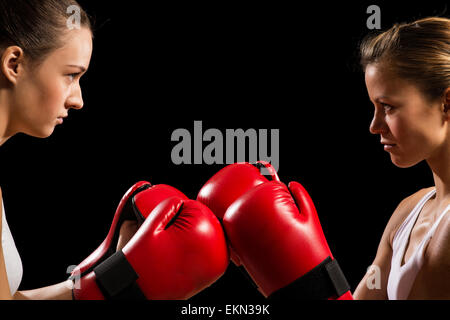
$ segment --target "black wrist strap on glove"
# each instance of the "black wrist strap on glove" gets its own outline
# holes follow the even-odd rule
[[[138,276],[133,268],[129,263],[122,251],[119,250],[103,262],[93,269],[96,276],[96,280],[97,284],[105,298],[105,299],[122,300],[145,300],[146,298],[135,281],[140,277]]]
[[[335,259],[331,259],[331,257],[328,257],[313,269],[304,275],[288,285],[276,291],[269,296],[268,299],[277,300],[322,300],[334,297],[339,297],[351,289],[339,265]]]

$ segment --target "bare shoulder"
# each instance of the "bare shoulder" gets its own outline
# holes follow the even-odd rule
[[[392,247],[393,237],[403,222],[410,213],[422,198],[429,192],[435,188],[433,187],[427,187],[429,188],[424,188],[414,193],[402,200],[394,211],[387,225],[385,232],[389,238],[389,242]]]
[[[422,189],[407,197],[400,202],[392,214],[381,238],[377,251],[377,253],[372,265],[379,268],[379,273],[381,276],[379,290],[368,289],[367,282],[371,276],[370,272],[368,271],[358,286],[354,294],[355,299],[388,299],[387,290],[388,277],[390,273],[392,254],[392,241],[393,237],[406,217],[417,204],[420,200],[427,192],[431,191],[433,187]]]

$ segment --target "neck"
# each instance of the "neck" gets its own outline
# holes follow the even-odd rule
[[[4,89],[0,89],[0,146],[2,145],[10,138],[14,135],[10,127],[10,118],[9,105],[7,95]]]
[[[450,143],[446,143],[441,149],[435,156],[427,160],[427,162],[432,171],[435,184],[436,192],[436,203],[440,206],[445,206],[450,203]]]

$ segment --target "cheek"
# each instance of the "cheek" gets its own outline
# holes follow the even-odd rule
[[[66,89],[62,82],[63,81],[52,80],[54,81],[45,81],[41,83],[39,93],[40,91],[39,100],[39,107],[44,110],[52,116],[59,111],[63,107],[66,94]]]
[[[409,135],[408,121],[405,119],[401,117],[397,116],[393,116],[391,117],[387,117],[386,121],[387,127],[388,125],[389,130],[395,141],[399,142]]]
[[[432,120],[424,115],[421,115],[416,117],[400,117],[390,125],[391,131],[395,138],[401,146],[404,151],[410,151],[418,154],[428,148],[433,148],[436,143],[437,134],[436,133],[436,125]]]

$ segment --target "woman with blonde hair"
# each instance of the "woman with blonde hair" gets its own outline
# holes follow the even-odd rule
[[[450,19],[439,17],[429,17],[409,23],[397,24],[385,32],[370,35],[365,38],[360,46],[361,62],[365,75],[365,81],[369,97],[375,108],[373,119],[370,125],[370,132],[380,136],[380,142],[388,153],[395,166],[402,168],[407,168],[425,160],[431,170],[434,180],[434,186],[422,189],[401,201],[389,220],[381,239],[375,259],[354,293],[355,299],[450,299],[450,205]],[[379,277],[379,286],[374,286],[372,281],[375,277]]]

